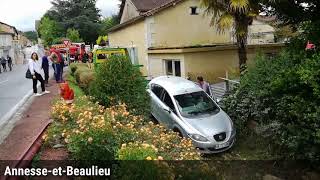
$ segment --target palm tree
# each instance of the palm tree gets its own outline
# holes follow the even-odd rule
[[[235,34],[237,42],[238,49],[239,63],[240,72],[242,73],[246,68],[247,55],[246,48],[248,32],[248,26],[252,23],[253,17],[257,16],[261,7],[260,1],[256,0],[201,0],[201,4],[205,9],[206,15],[212,16],[211,25],[216,25],[219,32],[223,32],[232,28],[235,30]]]

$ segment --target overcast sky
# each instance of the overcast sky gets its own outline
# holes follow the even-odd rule
[[[19,30],[25,31],[30,30],[35,30],[35,20],[39,20],[47,10],[51,8],[50,0],[0,0],[0,21],[16,27]],[[97,0],[97,6],[101,11],[101,15],[105,16],[109,16],[118,12],[118,8],[119,0]]]

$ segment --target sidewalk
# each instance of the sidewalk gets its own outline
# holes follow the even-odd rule
[[[15,125],[15,126],[8,136],[0,146],[0,160],[19,160],[30,147],[34,141],[38,138],[39,133],[41,133],[43,129],[47,126],[50,121],[50,113],[51,103],[53,98],[57,96],[59,91],[58,84],[56,84],[54,80],[50,80],[51,86],[46,88],[47,90],[51,91],[51,93],[39,97],[35,97],[31,104],[23,114],[22,118]]]

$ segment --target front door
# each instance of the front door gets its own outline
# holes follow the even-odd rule
[[[170,96],[166,90],[164,90],[162,96],[162,102],[164,107],[169,107],[170,111],[170,112],[167,111],[163,109],[160,110],[162,111],[161,113],[162,117],[161,118],[165,120],[166,124],[166,126],[170,129],[172,129],[174,124],[175,124],[179,121],[179,117],[177,116],[176,107],[175,109],[174,104]]]

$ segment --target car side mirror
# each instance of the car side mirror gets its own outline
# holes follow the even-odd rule
[[[170,108],[166,106],[166,107],[163,108],[163,110],[168,112],[170,115],[171,111]]]

